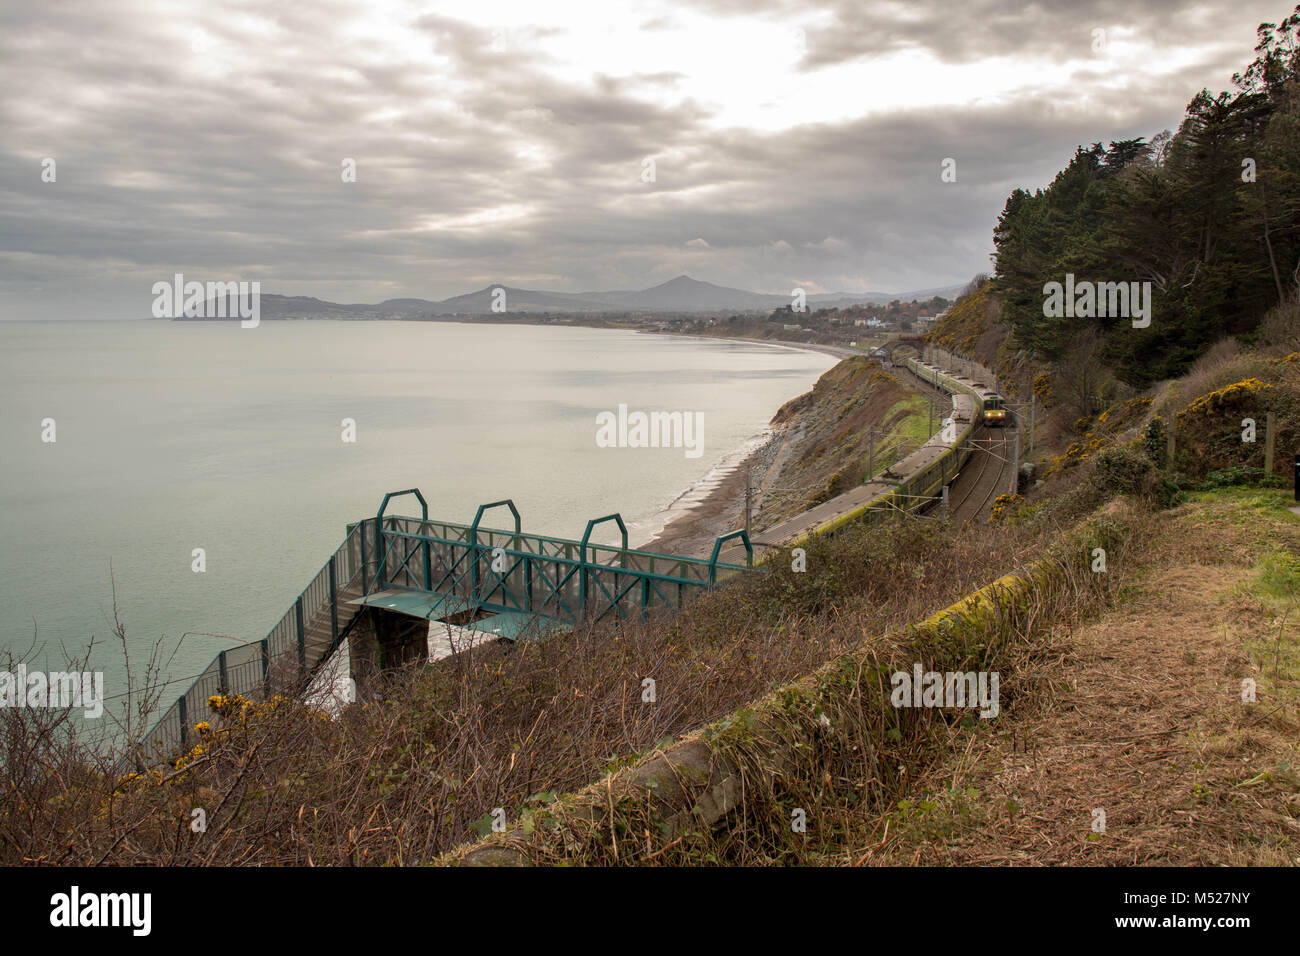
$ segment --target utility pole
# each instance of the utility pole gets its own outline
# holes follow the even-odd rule
[[[869,469],[868,482],[872,481],[875,475],[874,460],[875,433],[876,431],[875,426],[871,426],[869,430]]]
[[[1020,437],[1019,429],[1017,428],[1014,438],[1014,448],[1012,462],[1012,468],[1011,481],[1009,493],[1013,495],[1018,493],[1019,467]]]
[[[927,427],[928,431],[927,440],[933,436],[933,407],[934,401],[933,396],[931,393],[928,397],[928,416]]]

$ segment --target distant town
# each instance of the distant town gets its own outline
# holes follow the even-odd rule
[[[260,317],[272,320],[328,319],[354,321],[400,320],[500,324],[562,325],[771,340],[862,348],[892,332],[923,333],[941,319],[963,287],[959,285],[908,293],[817,293],[786,296],[723,287],[684,275],[646,290],[578,293],[557,293],[495,285],[442,301],[408,298],[387,300],[376,304],[341,304],[315,298],[260,294]],[[181,321],[206,321],[239,315],[235,302],[208,301],[198,313],[177,316]]]
[[[924,300],[894,300],[881,305],[854,305],[845,307],[813,308],[798,313],[790,304],[764,313],[746,312],[717,314],[660,312],[562,313],[503,313],[492,315],[436,316],[433,320],[481,323],[555,325],[632,329],[670,334],[708,335],[864,348],[881,340],[885,334],[892,332],[923,334],[945,315],[951,303],[946,297],[935,296]]]

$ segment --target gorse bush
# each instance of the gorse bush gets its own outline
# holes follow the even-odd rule
[[[1093,481],[1100,494],[1107,497],[1119,494],[1149,497],[1155,492],[1158,485],[1157,469],[1146,455],[1127,447],[1116,446],[1104,449],[1095,456]]]

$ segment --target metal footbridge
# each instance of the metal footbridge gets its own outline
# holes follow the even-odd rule
[[[604,620],[640,618],[661,610],[676,611],[718,583],[751,567],[753,550],[743,530],[718,537],[710,559],[696,559],[629,548],[627,527],[619,513],[588,520],[580,541],[524,532],[518,509],[510,499],[481,505],[469,525],[430,519],[423,494],[416,488],[386,494],[376,515],[348,526],[344,541],[264,640],[221,652],[138,743],[144,757],[172,755],[192,744],[191,727],[207,715],[206,702],[212,695],[234,693],[258,700],[279,686],[304,687],[312,674],[341,647],[368,612],[437,621],[496,637],[522,641]],[[420,517],[387,513],[393,499],[410,496],[419,503]],[[593,542],[594,532],[612,524],[622,537],[618,547]],[[504,529],[484,525],[484,516],[493,511],[509,513],[513,527]],[[719,559],[724,546],[734,540],[740,544],[728,551],[729,561]]]

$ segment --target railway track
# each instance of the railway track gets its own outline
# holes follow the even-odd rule
[[[950,487],[950,519],[956,521],[977,520],[987,513],[994,499],[1010,487],[1010,469],[1014,466],[1010,459],[1012,446],[1005,429],[981,428],[972,439],[974,447],[971,462],[978,462],[973,470],[968,468]],[[993,436],[995,431],[1001,434],[997,437]]]
[[[1011,472],[1014,466],[1011,461],[1013,434],[1008,428],[991,428],[980,426],[971,437],[972,454],[967,466],[951,484],[949,490],[949,520],[961,522],[976,520],[988,513],[993,500],[1011,487]],[[950,402],[950,395],[911,372],[914,386],[923,393]]]

